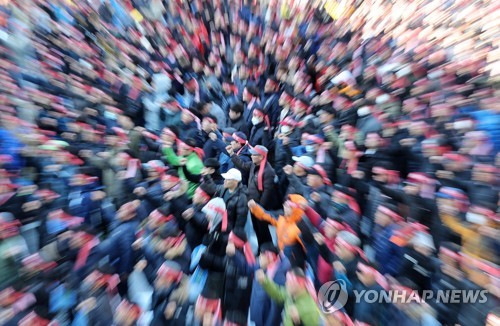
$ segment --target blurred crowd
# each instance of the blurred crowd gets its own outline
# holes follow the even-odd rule
[[[0,5],[0,325],[344,325],[499,325],[499,211],[500,125],[498,97],[498,27],[495,20],[499,5],[493,1],[285,1],[39,0],[3,0]],[[445,303],[435,299],[388,303],[357,301],[354,290],[402,291],[406,294],[455,289],[487,291],[487,302]],[[318,291],[328,281],[343,281],[347,303],[336,312],[326,313]]]

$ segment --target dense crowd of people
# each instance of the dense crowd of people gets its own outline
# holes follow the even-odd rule
[[[22,0],[0,2],[0,324],[5,325],[353,325],[499,325],[499,197],[500,139],[495,62],[499,41],[494,39],[494,1],[339,1],[261,1]],[[435,299],[373,303],[356,297],[354,290],[399,291],[409,294],[458,289],[487,291],[486,302],[441,302]],[[348,301],[336,311],[327,311],[317,292],[324,283],[341,280]]]

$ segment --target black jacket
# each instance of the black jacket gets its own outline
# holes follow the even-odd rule
[[[248,141],[250,145],[254,146],[261,145],[262,145],[269,148],[270,138],[270,131],[265,129],[267,125],[263,122],[259,124],[252,127]]]
[[[203,289],[201,295],[208,299],[218,299],[222,298],[224,290],[224,274],[226,250],[228,239],[228,232],[221,233],[219,224],[219,229],[207,234],[204,239],[203,242],[207,247],[200,259],[199,266],[207,271],[208,275]]]
[[[240,183],[233,193],[230,193],[229,189],[226,188],[222,185],[216,185],[210,176],[206,176],[204,179],[206,186],[210,187],[210,192],[216,196],[224,199],[226,206],[226,210],[228,214],[228,225],[227,227],[229,231],[238,228],[244,228],[248,212],[248,207],[247,190],[245,186]]]
[[[257,166],[252,162],[243,162],[240,157],[232,154],[231,159],[237,168],[243,172],[249,172],[248,187],[248,200],[254,200],[267,210],[277,209],[280,205],[278,200],[279,196],[275,182],[276,173],[270,164],[266,163],[263,176],[263,191],[258,190],[258,180],[259,166]]]
[[[237,251],[234,257],[227,257],[225,263],[224,295],[222,303],[223,311],[225,317],[239,323],[244,324],[247,320],[251,297],[253,280],[251,275],[248,275],[247,271],[240,268],[240,264],[234,262],[235,259],[244,261],[245,257],[242,252]],[[234,299],[238,297],[238,301]]]
[[[202,212],[202,208],[205,206],[192,204],[194,205],[189,206],[194,209],[194,214],[192,218],[186,223],[185,229],[185,233],[188,243],[191,248],[195,248],[202,243],[203,236],[208,232],[208,220],[206,217],[205,213]]]

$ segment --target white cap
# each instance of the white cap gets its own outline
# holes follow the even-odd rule
[[[296,157],[298,156],[293,156],[292,158],[295,162],[299,163],[307,168],[311,168],[315,163],[311,156],[304,156]]]
[[[238,169],[232,168],[227,173],[223,173],[222,176],[224,179],[229,180],[235,180],[239,182],[242,180],[242,176],[240,171]]]

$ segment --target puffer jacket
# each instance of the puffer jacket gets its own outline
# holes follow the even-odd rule
[[[225,198],[229,195],[225,201],[226,206],[226,210],[228,214],[228,224],[227,229],[232,230],[236,228],[244,228],[248,212],[248,208],[247,203],[248,203],[247,194],[246,195],[247,190],[245,186],[240,183],[233,193],[230,193],[229,190],[222,185],[216,185],[210,176],[204,176],[204,184],[208,186],[211,193],[218,197]]]

